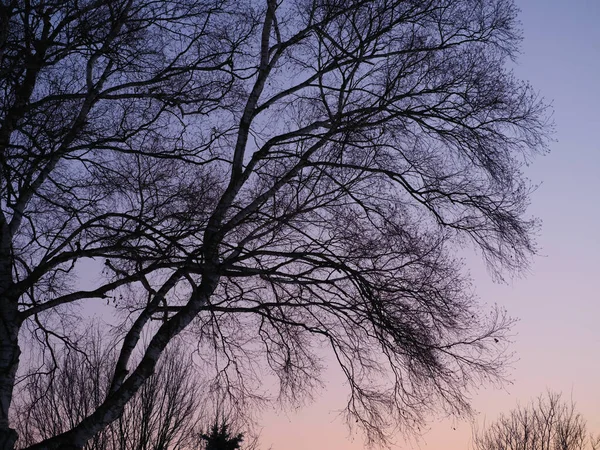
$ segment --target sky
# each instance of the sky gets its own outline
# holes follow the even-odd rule
[[[524,34],[523,50],[514,70],[517,76],[530,82],[553,105],[556,131],[550,154],[536,158],[526,172],[527,177],[539,187],[532,196],[529,213],[542,219],[543,225],[538,237],[539,253],[526,276],[500,285],[493,282],[481,261],[469,261],[469,267],[482,303],[503,305],[519,321],[514,328],[513,346],[517,359],[512,365],[511,382],[502,388],[485,387],[472,395],[472,403],[477,413],[474,420],[480,424],[492,422],[500,412],[508,412],[519,403],[523,404],[549,389],[574,400],[593,431],[600,433],[600,293],[597,283],[600,278],[600,136],[600,0],[518,0]],[[343,407],[347,393],[333,368],[326,376],[326,384],[313,403],[295,412],[267,411],[262,418],[261,448],[277,450],[356,450],[364,448],[361,434],[350,435],[336,412]],[[470,422],[432,417],[427,431],[418,442],[405,442],[401,435],[396,440],[398,449],[449,450],[468,450],[471,438]]]

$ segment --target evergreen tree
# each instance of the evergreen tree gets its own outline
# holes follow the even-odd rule
[[[201,438],[205,443],[205,450],[232,450],[239,449],[240,445],[243,440],[243,433],[239,433],[236,435],[232,435],[229,424],[227,424],[224,420],[219,424],[216,419],[208,434],[205,433],[201,434]]]

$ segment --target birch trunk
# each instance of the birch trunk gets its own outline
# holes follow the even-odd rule
[[[16,302],[10,299],[4,298],[0,301],[0,450],[13,450],[18,436],[15,430],[10,428],[9,419],[9,410],[11,403],[15,378],[19,362],[20,350],[18,343],[18,312]]]

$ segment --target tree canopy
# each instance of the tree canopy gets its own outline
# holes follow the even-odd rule
[[[600,450],[600,435],[595,435],[589,430],[585,418],[576,409],[574,401],[565,401],[559,393],[548,392],[523,406],[519,406],[507,414],[503,414],[494,422],[484,429],[475,430],[473,444],[474,450]]]
[[[48,351],[55,346],[78,346],[73,337],[89,305],[107,304],[121,320],[122,337],[106,394],[96,408],[69,429],[29,447],[33,449],[79,448],[123,413],[125,407],[153,373],[163,351],[182,332],[196,341],[200,366],[221,390],[241,405],[260,396],[259,384],[268,376],[278,380],[277,398],[295,401],[318,384],[323,346],[330,349],[349,385],[348,418],[362,426],[369,440],[385,439],[391,426],[411,427],[420,424],[428,412],[441,406],[457,414],[468,410],[467,390],[481,381],[500,377],[505,354],[503,336],[510,322],[501,310],[481,310],[459,257],[461,248],[473,245],[496,274],[522,270],[535,248],[531,235],[537,223],[525,214],[530,189],[520,170],[533,154],[545,150],[549,129],[547,107],[530,86],[514,77],[505,64],[517,55],[521,32],[512,0],[160,0],[2,0],[0,14],[0,450],[13,449],[17,436],[9,417],[17,377],[28,370],[20,349],[32,340]]]

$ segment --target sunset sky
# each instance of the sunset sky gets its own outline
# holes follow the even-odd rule
[[[502,305],[519,321],[514,328],[514,348],[517,358],[510,376],[514,382],[501,389],[492,386],[484,387],[472,395],[478,423],[492,422],[499,412],[508,411],[519,402],[524,404],[547,389],[562,392],[567,399],[572,397],[593,431],[600,432],[600,296],[598,287],[600,259],[600,112],[600,0],[518,0],[525,39],[515,72],[520,78],[530,81],[553,106],[557,130],[550,154],[536,159],[525,173],[539,187],[532,197],[530,213],[542,219],[543,226],[538,239],[540,250],[525,278],[515,279],[503,286],[493,283],[481,261],[468,261],[481,303]],[[347,392],[341,384],[341,378],[332,370],[315,402],[297,412],[266,412],[263,418],[262,448],[277,450],[353,450],[364,448],[361,434],[350,435],[335,412],[343,407]],[[469,448],[471,433],[470,423],[432,417],[429,428],[418,443],[407,443],[398,435],[398,448],[432,450],[465,450]]]

